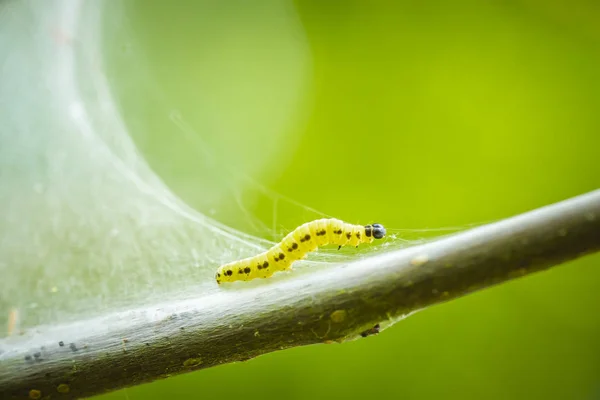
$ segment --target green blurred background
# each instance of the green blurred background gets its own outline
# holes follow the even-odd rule
[[[296,206],[273,208],[275,196],[240,178],[244,174],[302,204],[352,222],[377,220],[393,228],[442,228],[496,220],[600,188],[599,145],[600,111],[600,8],[595,1],[562,2],[531,0],[498,2],[334,1],[297,1],[293,2],[127,1],[125,19],[111,32],[130,39],[113,41],[109,50],[113,83],[133,137],[153,168],[181,198],[199,211],[249,233],[268,238],[276,236],[275,229],[291,229],[310,215],[306,207]],[[269,354],[250,361],[195,372],[105,395],[104,399],[179,398],[275,398],[532,399],[600,399],[600,256],[595,255],[555,269],[422,311],[375,337],[341,345],[317,345]],[[194,131],[184,139],[172,116],[179,114]]]

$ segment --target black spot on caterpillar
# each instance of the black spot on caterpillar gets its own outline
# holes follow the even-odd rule
[[[378,323],[371,328],[364,331],[359,334],[363,337],[366,337],[372,335],[378,334],[380,331],[380,326]]]
[[[215,274],[215,278],[218,284],[225,282],[231,282],[240,280],[247,281],[259,278],[268,278],[278,271],[290,269],[293,263],[297,260],[303,259],[307,253],[313,251],[317,248],[329,244],[334,244],[340,247],[345,245],[356,246],[363,243],[370,243],[375,239],[382,239],[386,234],[386,229],[380,224],[362,226],[349,224],[337,219],[320,219],[303,224],[288,234],[282,241],[263,253],[252,257],[236,261],[220,266]],[[240,271],[234,275],[233,271]]]

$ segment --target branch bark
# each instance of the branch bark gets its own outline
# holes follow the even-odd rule
[[[596,191],[502,221],[477,228],[419,246],[374,256],[360,261],[308,273],[286,280],[264,281],[256,285],[243,285],[208,296],[109,315],[101,318],[60,326],[39,329],[24,336],[0,340],[0,393],[3,398],[40,398],[51,395],[52,399],[61,399],[86,397],[184,372],[247,359],[269,352],[302,345],[350,340],[375,333],[412,312],[551,267],[600,250],[600,189]]]

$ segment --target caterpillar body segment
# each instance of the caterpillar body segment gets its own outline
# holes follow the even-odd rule
[[[268,278],[278,271],[289,270],[295,261],[305,258],[306,254],[322,246],[329,244],[339,245],[338,249],[345,245],[356,246],[363,243],[370,243],[375,239],[382,239],[386,233],[385,228],[379,224],[362,226],[349,224],[337,219],[319,219],[302,225],[284,237],[281,242],[266,251],[255,256],[225,264],[219,267],[215,276],[217,283],[230,282],[241,280],[247,281],[259,278]]]

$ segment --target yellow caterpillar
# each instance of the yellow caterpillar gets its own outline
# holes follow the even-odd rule
[[[237,280],[247,281],[258,278],[266,278],[272,276],[275,272],[290,269],[293,262],[304,258],[307,253],[314,250],[318,247],[330,244],[339,245],[338,249],[346,245],[357,246],[362,243],[370,243],[375,239],[382,239],[385,235],[387,230],[380,224],[362,226],[349,224],[337,219],[319,219],[302,225],[291,232],[280,242],[268,250],[255,256],[226,264],[219,267],[215,276],[217,283],[239,281]]]

